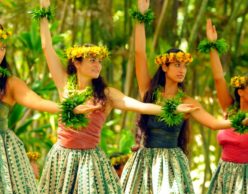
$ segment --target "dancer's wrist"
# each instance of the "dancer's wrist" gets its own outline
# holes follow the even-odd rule
[[[129,11],[130,15],[134,20],[139,22],[140,23],[151,24],[154,19],[154,14],[152,10],[150,9],[144,10],[146,11],[141,11],[136,8],[137,9],[130,9]]]
[[[217,39],[214,41],[210,41],[209,39],[205,39],[201,41],[198,47],[198,50],[203,53],[210,53],[211,50],[215,50],[221,55],[227,52],[229,47],[229,46],[225,40],[223,39]]]
[[[34,19],[38,21],[39,21],[44,18],[45,18],[49,21],[50,21],[54,18],[55,14],[55,9],[50,6],[46,7],[41,6],[41,8],[37,8],[31,11],[31,14],[33,18]]]

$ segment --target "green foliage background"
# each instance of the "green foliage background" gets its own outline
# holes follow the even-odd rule
[[[199,100],[204,107],[216,117],[222,118],[222,113],[216,99],[216,93],[209,63],[209,56],[197,52],[197,45],[205,36],[205,24],[207,18],[211,18],[217,29],[219,37],[225,38],[230,45],[230,51],[222,57],[223,66],[226,73],[226,80],[229,81],[231,76],[242,73],[248,73],[248,55],[247,18],[248,3],[244,0],[221,0],[217,1],[211,0],[157,0],[151,2],[151,7],[155,14],[156,18],[153,24],[147,27],[147,51],[150,71],[154,73],[157,68],[153,61],[155,56],[171,47],[178,47],[193,54],[194,61],[188,70],[186,81],[187,93]],[[111,59],[104,64],[102,74],[109,85],[121,90],[126,94],[135,98],[139,98],[134,70],[133,24],[128,14],[128,9],[135,5],[135,1],[127,0],[120,1],[114,0],[55,0],[51,3],[56,6],[56,18],[51,24],[54,46],[63,60],[65,48],[74,44],[91,43],[107,45],[111,52]],[[0,0],[0,23],[12,30],[13,34],[12,41],[8,43],[7,56],[13,74],[23,79],[32,89],[45,98],[58,101],[58,96],[53,82],[51,78],[42,52],[38,24],[32,21],[28,11],[39,6],[39,1],[23,0]],[[28,151],[38,151],[43,155],[38,164],[42,167],[47,153],[56,140],[57,116],[30,110],[16,104],[10,113],[9,125],[22,140]],[[191,129],[192,139],[190,143],[191,153],[189,160],[196,193],[205,193],[211,177],[220,157],[220,148],[216,141],[216,133],[192,121]],[[137,116],[133,113],[127,113],[116,110],[109,116],[108,121],[102,130],[101,146],[108,155],[117,152],[128,153],[132,144],[134,144],[134,135]]]

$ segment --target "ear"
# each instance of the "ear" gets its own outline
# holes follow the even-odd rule
[[[167,71],[168,67],[167,65],[163,64],[162,65],[162,69],[165,73]]]
[[[77,61],[76,59],[73,63],[76,68],[77,69],[81,63],[82,62]]]
[[[239,97],[243,96],[244,92],[242,89],[238,89],[238,91],[237,91],[239,96],[241,96]]]

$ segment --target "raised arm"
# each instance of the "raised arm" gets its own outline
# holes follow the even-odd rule
[[[210,61],[211,67],[213,74],[215,85],[217,92],[217,96],[221,106],[224,112],[225,111],[226,112],[228,107],[233,103],[233,99],[228,91],[227,83],[226,83],[222,66],[217,50],[213,50],[213,48],[210,52]],[[217,39],[217,33],[215,27],[216,26],[213,26],[211,21],[209,18],[207,21],[206,27],[206,31],[207,37],[209,41],[216,41]]]
[[[144,23],[142,23],[136,22],[135,27],[135,60],[136,74],[139,88],[139,92],[143,100],[144,95],[148,89],[150,84],[150,80],[151,80],[148,70],[147,60],[146,55],[146,41],[145,28]],[[149,0],[138,0],[138,4],[139,10],[142,14],[143,13],[149,8]]]
[[[42,45],[42,48],[44,52],[48,66],[55,84],[59,90],[61,92],[65,85],[66,84],[67,76],[66,72],[62,65],[60,60],[55,51],[53,47],[52,42],[51,34],[49,28],[48,20],[46,18],[42,18],[40,22],[40,29]],[[45,7],[45,8],[50,6],[50,0],[40,0],[40,3],[41,7]]]

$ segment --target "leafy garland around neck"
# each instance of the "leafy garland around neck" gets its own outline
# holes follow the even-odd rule
[[[235,102],[235,103],[228,107],[227,114],[228,112],[228,117],[230,118],[234,116],[235,116],[235,115],[239,110],[239,103]]]
[[[9,70],[0,66],[0,77],[9,77],[11,74]]]
[[[154,96],[156,104],[158,104],[162,105],[162,112],[160,115],[159,120],[164,122],[169,126],[174,126],[178,125],[183,122],[184,118],[184,114],[182,113],[177,113],[176,110],[178,105],[182,103],[182,98],[186,96],[185,95],[183,91],[181,90],[178,91],[176,95],[172,98],[170,99],[166,99],[162,96],[161,89],[162,88],[155,89]]]
[[[63,100],[61,104],[61,110],[62,108],[61,117],[62,121],[66,127],[69,127],[75,130],[80,130],[80,128],[88,126],[89,120],[84,114],[74,114],[73,110],[76,106],[84,104],[85,102],[93,96],[93,88],[90,86],[86,87],[85,89],[81,91],[77,90],[77,79],[75,75],[73,75],[68,77],[67,86],[66,84],[66,89],[68,92],[68,97]]]
[[[244,119],[248,117],[248,112],[243,111],[239,110],[239,105],[236,101],[234,104],[229,107],[227,113],[228,111],[228,116],[231,122],[232,126],[235,130],[234,131],[238,133],[243,134],[248,132],[248,126],[243,125],[242,122]]]

